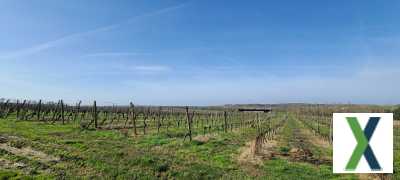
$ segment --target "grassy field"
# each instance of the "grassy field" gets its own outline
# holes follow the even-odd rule
[[[133,133],[120,130],[82,130],[74,124],[46,124],[42,122],[18,121],[12,115],[7,119],[0,120],[0,179],[73,179],[79,177],[83,179],[225,179],[346,179],[377,178],[373,176],[360,177],[353,175],[332,175],[331,158],[331,145],[317,134],[313,133],[312,129],[302,121],[298,120],[295,116],[289,115],[284,123],[271,140],[264,142],[256,154],[252,153],[254,149],[257,132],[253,129],[245,129],[238,131],[195,136],[193,141],[183,141],[181,132],[172,130],[148,135],[133,135]],[[400,129],[395,128],[395,171],[400,172]],[[399,180],[400,175],[396,174],[391,178]]]

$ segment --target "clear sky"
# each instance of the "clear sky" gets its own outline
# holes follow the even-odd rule
[[[400,104],[400,0],[377,1],[373,0],[334,0],[330,1],[314,0],[292,1],[284,0],[279,1],[187,0],[41,0],[0,0],[0,96],[7,98],[20,98],[54,100],[63,99],[70,102],[81,100],[89,102],[95,99],[102,104],[127,104],[131,101],[137,104],[170,105],[212,105],[242,103],[274,103],[297,102],[320,103],[365,103]]]

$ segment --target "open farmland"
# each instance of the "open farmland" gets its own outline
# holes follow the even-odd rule
[[[168,107],[136,106],[132,103],[128,106],[97,106],[95,102],[91,105],[69,105],[62,102],[52,103],[21,101],[3,101],[0,105],[0,179],[15,178],[69,179],[78,177],[108,179],[275,179],[399,179],[400,161],[400,128],[395,121],[394,139],[395,154],[395,174],[378,176],[374,175],[332,175],[332,153],[331,120],[333,112],[389,112],[391,107],[348,105],[311,105],[307,104],[273,105],[271,112],[240,112],[238,106],[204,107]],[[266,107],[253,106],[247,107],[239,107],[259,109]]]

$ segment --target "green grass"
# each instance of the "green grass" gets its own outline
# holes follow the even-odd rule
[[[27,179],[31,177],[25,175],[21,175],[20,173],[14,171],[2,170],[0,168],[0,180],[16,179]]]
[[[117,130],[82,131],[76,128],[72,125],[49,125],[41,123],[9,120],[0,120],[0,134],[11,136],[21,137],[16,143],[21,144],[21,146],[29,146],[51,155],[60,157],[62,161],[54,165],[49,165],[53,175],[59,178],[70,178],[78,176],[83,176],[89,178],[136,178],[153,179],[164,177],[183,179],[192,178],[221,178],[225,176],[247,176],[234,161],[233,155],[238,153],[238,149],[248,140],[251,138],[251,131],[246,138],[243,134],[228,133],[216,136],[207,142],[193,141],[192,142],[186,141],[185,143],[181,137],[174,137],[174,133],[179,134],[173,131],[161,133],[157,135],[151,135],[135,137],[126,137]],[[10,160],[20,162],[21,159],[9,157]],[[18,172],[21,174],[30,174],[26,172]],[[33,167],[33,162],[28,164]]]

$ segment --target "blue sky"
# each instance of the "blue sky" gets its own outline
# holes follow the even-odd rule
[[[54,100],[61,99],[70,102],[81,100],[89,102],[95,99],[102,104],[127,104],[132,101],[138,104],[169,105],[214,105],[234,103],[274,103],[297,102],[322,103],[363,103],[400,104],[399,82],[400,72],[400,2],[395,0],[379,1],[354,1],[346,0],[324,1],[316,0],[294,1],[241,1],[189,0],[118,0],[114,1],[102,0],[57,0],[0,0],[0,20],[1,26],[0,41],[0,97]]]

